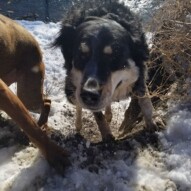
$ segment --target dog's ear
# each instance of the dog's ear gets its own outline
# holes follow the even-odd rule
[[[60,47],[65,60],[64,68],[65,66],[65,68],[70,70],[72,66],[73,50],[73,48],[75,40],[76,32],[75,27],[71,26],[73,25],[66,24],[64,25],[63,25],[60,31],[59,35],[55,40],[53,44],[53,46],[58,47]]]
[[[137,15],[130,15],[129,18],[119,16],[115,14],[110,13],[106,15],[106,18],[108,18],[115,21],[125,28],[128,33],[130,37],[130,44],[132,52],[132,55],[135,61],[137,60],[139,62],[148,60],[149,56],[149,52],[148,47],[146,42],[144,33],[143,33],[141,25],[139,19],[135,16]],[[131,17],[133,18],[131,21]]]

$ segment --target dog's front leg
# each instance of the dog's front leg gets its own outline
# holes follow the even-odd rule
[[[95,119],[97,123],[98,127],[101,133],[102,139],[102,140],[107,142],[110,141],[114,140],[114,138],[112,134],[109,126],[107,122],[105,117],[102,112],[93,112]]]
[[[76,116],[75,125],[77,133],[79,133],[82,128],[82,107],[78,105],[76,105]]]
[[[105,117],[107,122],[110,123],[112,119],[112,112],[111,105],[107,106],[106,105],[105,112]]]
[[[2,110],[6,112],[23,130],[29,138],[41,151],[50,164],[55,167],[61,174],[65,166],[69,164],[68,157],[67,159],[68,153],[64,149],[58,146],[48,138],[48,136],[43,132],[39,126],[30,115],[28,111],[21,101],[20,100],[8,87],[0,78],[0,110]]]
[[[145,80],[146,76],[145,73],[147,69],[145,64],[141,64],[139,63],[140,66],[139,71],[139,76],[137,80],[134,85],[133,90],[133,94],[138,97],[142,97],[145,96],[146,92],[147,94],[146,78]]]

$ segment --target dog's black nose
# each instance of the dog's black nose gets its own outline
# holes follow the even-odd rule
[[[92,77],[89,77],[84,84],[83,88],[85,90],[83,91],[94,92],[98,92],[100,89],[100,87],[99,83],[97,79]]]
[[[80,93],[81,98],[85,105],[86,104],[88,106],[95,106],[99,103],[100,99],[100,94],[96,92],[82,91],[81,95]]]

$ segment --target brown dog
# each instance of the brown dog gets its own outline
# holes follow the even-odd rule
[[[17,82],[17,95],[28,109],[35,111],[40,111],[40,107],[43,102],[43,93],[42,86],[43,88],[44,69],[44,65],[42,61],[42,57],[40,49],[38,44],[29,32],[28,32],[22,27],[15,22],[1,15],[0,16],[0,78],[8,85],[12,84],[13,82]]]
[[[10,19],[4,16],[0,15],[0,109],[6,112],[23,130],[27,135],[32,142],[38,147],[49,162],[52,165],[60,171],[62,170],[67,161],[67,152],[66,152],[51,141],[49,139],[45,133],[40,129],[40,126],[43,126],[47,121],[50,108],[50,100],[44,99],[43,94],[43,90],[44,72],[45,70],[39,45],[38,45],[37,41],[33,38],[31,34],[18,24]],[[27,110],[42,112],[38,124],[32,119]],[[17,82],[17,93],[18,97],[12,93],[8,87],[8,86],[14,82]]]

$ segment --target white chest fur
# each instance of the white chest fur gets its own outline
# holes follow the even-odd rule
[[[136,81],[138,79],[139,73],[139,69],[135,64],[135,63],[132,59],[128,59],[127,61],[129,66],[128,68],[125,68],[121,70],[113,72],[111,77],[112,85],[112,101],[118,101],[124,99],[126,99],[130,91],[131,93],[132,89],[132,86]]]

